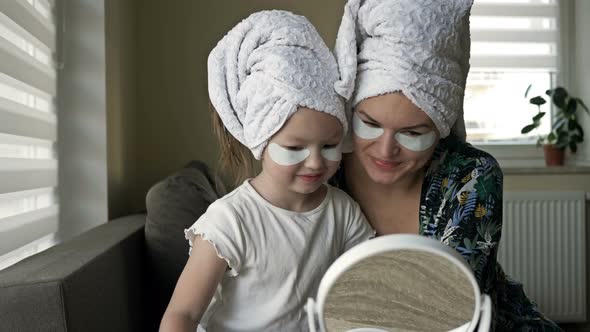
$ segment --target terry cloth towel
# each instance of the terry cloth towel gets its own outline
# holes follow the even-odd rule
[[[335,50],[342,77],[336,88],[338,92],[350,101],[353,108],[362,100],[391,92],[400,91],[418,107],[428,114],[439,130],[441,138],[448,136],[451,130],[461,139],[465,140],[465,127],[463,119],[463,103],[466,80],[469,69],[470,43],[469,18],[473,0],[350,0],[346,3],[344,14],[338,33]]]
[[[341,120],[345,133],[348,127],[344,109],[344,101],[335,91],[334,84],[339,78],[338,66],[334,57],[312,24],[304,17],[285,11],[272,10],[254,13],[235,26],[213,49],[208,58],[208,86],[210,99],[227,130],[239,141],[251,150],[255,158],[259,160],[268,141],[300,106],[331,114]]]

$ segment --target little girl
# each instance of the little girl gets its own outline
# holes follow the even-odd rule
[[[238,142],[262,162],[262,170],[255,178],[246,180],[235,190],[213,203],[203,215],[185,233],[191,247],[191,255],[180,277],[161,324],[161,331],[194,331],[198,327],[200,331],[306,331],[308,324],[303,307],[308,297],[314,297],[321,278],[332,262],[347,249],[374,236],[374,232],[368,224],[357,203],[343,192],[324,183],[337,171],[341,158],[340,145],[347,126],[343,102],[333,87],[339,78],[337,65],[333,56],[307,18],[283,11],[264,11],[253,14],[233,28],[213,49],[208,59],[209,95],[223,128],[217,128],[218,133],[235,137],[222,139],[222,153],[239,167],[245,167],[240,158]]]

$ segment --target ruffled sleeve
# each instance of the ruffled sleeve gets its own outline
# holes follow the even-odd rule
[[[242,230],[243,224],[238,216],[230,205],[220,200],[212,204],[202,216],[189,228],[185,230],[185,237],[189,242],[190,247],[189,252],[190,255],[199,254],[192,251],[193,242],[196,236],[200,236],[205,240],[212,244],[218,256],[226,261],[229,267],[228,274],[231,276],[238,276],[243,262],[245,246],[244,232]]]

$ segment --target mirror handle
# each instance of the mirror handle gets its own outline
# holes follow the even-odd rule
[[[306,303],[305,310],[307,311],[308,321],[309,329],[310,327],[310,332],[317,332],[316,328],[315,315],[315,303],[313,299],[312,298],[308,298],[307,305]]]
[[[492,311],[492,304],[489,295],[483,293],[481,312],[478,330],[478,332],[485,332],[489,331],[491,323]]]

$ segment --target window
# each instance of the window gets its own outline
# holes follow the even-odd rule
[[[50,0],[10,0],[0,2],[0,269],[21,258],[23,252],[30,251],[33,246],[43,246],[51,242],[52,234],[57,231],[59,207],[56,192],[57,186],[57,160],[56,149],[57,127],[56,104],[57,69],[55,58],[56,50],[56,31],[54,2]]]
[[[527,135],[520,134],[521,128],[530,122],[533,115],[537,112],[537,108],[527,102],[530,97],[543,94],[548,89],[555,85],[558,66],[558,14],[559,10],[557,0],[476,0],[472,9],[471,24],[471,69],[468,77],[465,98],[465,120],[467,129],[468,141],[478,144],[486,143],[497,144],[517,143],[534,144],[538,134],[547,134],[550,129],[550,121],[544,121],[538,132],[532,132]],[[532,83],[528,98],[525,98],[525,90]]]

